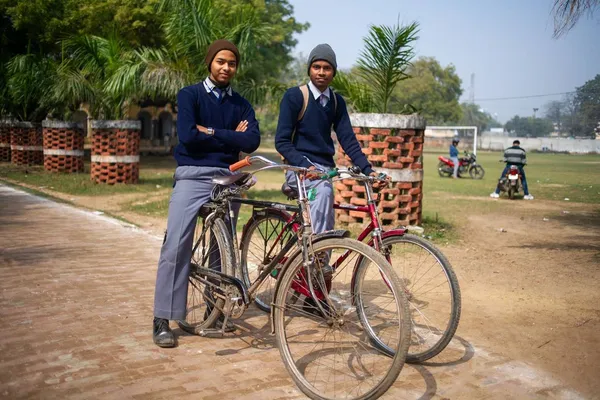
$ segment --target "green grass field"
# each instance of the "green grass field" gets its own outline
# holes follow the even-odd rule
[[[15,183],[27,184],[33,189],[46,189],[75,196],[103,196],[124,193],[139,193],[141,197],[163,191],[163,196],[144,201],[136,200],[124,205],[122,209],[145,215],[166,217],[175,163],[172,157],[147,156],[141,158],[140,183],[135,185],[105,185],[93,183],[90,179],[88,163],[84,174],[63,174],[47,173],[40,167],[19,167],[4,163],[0,164],[0,181],[4,178]],[[486,174],[482,180],[473,180],[468,177],[456,180],[440,177],[437,172],[438,156],[446,153],[436,152],[426,152],[424,158],[424,226],[435,236],[443,237],[452,228],[448,223],[455,225],[469,212],[493,212],[508,206],[506,201],[490,201],[489,195],[494,189],[504,164],[497,161],[502,157],[500,152],[478,152],[478,162],[485,168]],[[565,201],[600,204],[600,155],[575,155],[530,153],[528,157],[529,164],[526,169],[530,191],[536,200]],[[286,200],[279,190],[284,174],[277,169],[258,173],[258,185],[248,193],[249,198],[282,201]],[[267,146],[261,154],[278,161],[278,155]],[[243,208],[240,217],[241,223],[249,217],[250,210]]]

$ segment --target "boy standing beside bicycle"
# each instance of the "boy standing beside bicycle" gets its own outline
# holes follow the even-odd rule
[[[230,84],[238,68],[240,56],[238,50],[234,44],[225,40],[217,40],[208,47],[206,59],[209,75],[204,81],[180,90],[177,97],[178,111],[177,128],[180,141],[174,151],[177,166],[174,177],[175,182],[169,205],[167,228],[160,255],[155,289],[153,335],[153,342],[161,347],[173,347],[177,344],[168,320],[185,320],[187,303],[188,279],[192,254],[192,243],[199,210],[209,200],[214,185],[210,180],[215,176],[230,175],[229,166],[238,161],[240,152],[253,153],[260,145],[260,132],[253,108],[248,101],[231,89]]]
[[[332,48],[327,44],[320,44],[311,51],[308,60],[308,74],[310,79],[307,85],[288,89],[281,102],[275,141],[276,149],[290,165],[304,167],[314,170],[318,168],[330,169],[335,167],[334,157],[335,149],[331,134],[332,127],[342,148],[352,161],[366,175],[377,176],[361,149],[352,128],[345,101],[329,87],[336,73],[337,67],[336,56]],[[334,213],[333,206],[334,196],[331,182],[317,180],[321,174],[316,172],[307,177],[312,181],[305,184],[308,190],[318,185],[316,196],[310,203],[310,207],[313,232],[317,234],[334,228]],[[294,174],[288,171],[285,178],[288,184],[297,189]]]

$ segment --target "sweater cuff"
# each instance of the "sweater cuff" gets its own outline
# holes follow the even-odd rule
[[[362,169],[363,174],[368,175],[369,175],[373,172],[376,172],[372,169],[371,165],[368,165]]]

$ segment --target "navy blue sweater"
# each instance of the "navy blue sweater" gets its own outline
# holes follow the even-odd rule
[[[303,104],[303,97],[301,91],[297,86],[287,90],[281,102],[275,141],[277,151],[286,159],[289,164],[296,166],[307,167],[311,165],[305,158],[306,157],[311,161],[331,168],[335,167],[334,159],[335,149],[331,134],[332,125],[342,148],[351,159],[354,164],[361,168],[362,172],[367,174],[371,173],[372,169],[357,140],[352,128],[347,110],[346,103],[340,95],[334,93],[337,98],[337,111],[332,98],[324,108],[309,91],[309,101],[303,118],[299,121],[297,120]]]
[[[174,148],[174,155],[179,167],[188,165],[219,167],[226,168],[238,161],[240,152],[251,153],[257,149],[260,143],[260,135],[259,128],[254,111],[249,103],[235,91],[232,96],[225,95],[221,103],[212,93],[207,93],[202,82],[181,89],[177,96],[178,113],[177,120],[177,129],[180,143]],[[246,132],[235,132],[237,125],[244,120],[248,120],[248,126]],[[200,132],[195,125],[214,128],[214,136]]]

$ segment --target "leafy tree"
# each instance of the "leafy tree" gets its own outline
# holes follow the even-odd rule
[[[553,100],[549,102],[544,106],[546,118],[553,122],[556,126],[559,133],[563,131],[563,127],[565,116],[565,109],[566,105],[564,101]]]
[[[19,48],[14,53],[23,54],[29,53],[56,54],[61,52],[60,41],[74,35],[93,35],[107,37],[111,35],[117,35],[131,45],[159,45],[163,42],[161,29],[162,15],[157,12],[158,0],[88,0],[84,1],[76,0],[0,0],[0,14],[9,20],[14,29],[13,35],[24,37]]]
[[[132,58],[125,62],[107,82],[111,94],[124,93],[136,100],[163,98],[174,99],[178,90],[183,86],[199,81],[207,74],[204,58],[208,45],[217,38],[226,38],[236,43],[242,56],[235,84],[237,89],[252,102],[262,104],[285,88],[278,79],[285,69],[290,58],[288,49],[295,45],[293,34],[305,29],[306,25],[299,24],[291,17],[293,10],[287,1],[269,2],[238,0],[226,2],[222,0],[160,0],[160,9],[164,14],[164,31],[167,44],[160,48],[143,47],[136,50]]]
[[[563,106],[563,113],[561,125],[561,132],[569,136],[573,137],[582,135],[583,129],[579,113],[579,109],[578,105],[575,101],[575,94],[567,94],[562,102]]]
[[[462,117],[455,122],[461,125],[472,126],[478,126],[478,132],[483,132],[490,128],[495,127],[501,127],[502,125],[497,121],[488,113],[482,110],[479,105],[470,103],[462,103],[461,106],[462,113]]]
[[[506,123],[505,128],[506,130],[515,136],[534,137],[541,137],[548,136],[553,130],[553,126],[552,121],[544,118],[538,118],[514,116],[511,120]]]
[[[588,81],[582,86],[577,88],[573,101],[574,108],[577,110],[577,116],[581,125],[578,133],[581,136],[586,136],[595,137],[595,131],[600,121],[600,73],[593,79]]]
[[[84,2],[80,0],[70,0],[76,10],[72,16],[77,22],[77,34],[92,35],[107,37],[114,35],[118,37],[130,46],[159,46],[165,43],[161,27],[164,16],[158,10],[159,0],[88,0]]]
[[[419,114],[425,117],[429,124],[442,124],[456,122],[460,120],[463,114],[458,100],[462,94],[461,81],[453,65],[442,67],[435,58],[427,57],[421,57],[409,67],[407,73],[411,78],[400,82],[394,90],[392,110],[399,113],[405,105],[410,105],[418,110]]]

